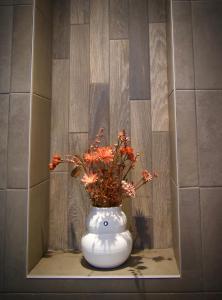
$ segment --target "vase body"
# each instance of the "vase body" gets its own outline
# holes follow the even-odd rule
[[[88,216],[87,215],[86,224],[87,233],[83,236],[81,240],[81,244],[82,252],[86,260],[92,265],[96,267],[103,268],[113,268],[118,266],[125,262],[129,256],[131,252],[132,248],[132,238],[130,232],[126,228],[126,222],[127,224],[126,216],[120,207],[114,207],[104,208],[92,207]]]

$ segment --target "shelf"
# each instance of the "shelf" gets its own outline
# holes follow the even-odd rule
[[[128,260],[120,267],[113,269],[97,269],[92,267],[86,262],[81,253],[61,252],[53,252],[48,254],[47,257],[43,257],[35,267],[31,271],[28,276],[30,278],[115,278],[176,278],[180,277],[179,271],[174,256],[173,250],[171,248],[167,249],[155,249],[139,251],[134,251]]]

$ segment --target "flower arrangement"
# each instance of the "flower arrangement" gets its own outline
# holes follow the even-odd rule
[[[130,145],[130,140],[124,129],[118,135],[117,144],[106,146],[100,146],[101,140],[103,137],[103,128],[101,128],[96,136],[95,141],[90,146],[87,152],[83,153],[83,155],[67,155],[63,158],[57,154],[54,155],[52,160],[49,164],[49,169],[53,170],[61,163],[70,163],[73,167],[71,172],[71,176],[76,177],[81,177],[81,181],[90,197],[92,205],[96,207],[115,207],[121,205],[123,197],[130,197],[134,198],[138,189],[145,184],[152,181],[153,177],[157,177],[156,173],[152,173],[145,169],[141,172],[141,177],[136,184],[128,180],[128,175],[135,165],[139,156],[139,153],[134,154],[134,150]]]

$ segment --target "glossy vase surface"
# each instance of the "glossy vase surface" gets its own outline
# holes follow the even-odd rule
[[[81,244],[82,252],[86,260],[92,265],[96,267],[103,268],[113,268],[118,266],[122,264],[126,261],[130,254],[132,250],[132,238],[130,232],[126,228],[127,221],[125,213],[122,211],[121,207],[114,207],[104,208],[92,207],[88,216],[86,220],[86,225],[87,233],[82,237]]]

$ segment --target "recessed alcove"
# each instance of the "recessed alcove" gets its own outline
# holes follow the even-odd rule
[[[127,278],[167,278],[180,277],[178,211],[175,164],[174,141],[174,105],[173,94],[169,97],[167,69],[167,49],[170,43],[170,27],[166,19],[166,7],[147,6],[147,1],[130,1],[110,1],[106,0],[88,1],[36,1],[34,8],[34,28],[32,74],[31,154],[30,162],[28,232],[27,278],[108,278],[112,277]],[[155,182],[142,188],[135,199],[125,201],[123,207],[128,219],[128,226],[133,235],[134,247],[131,257],[125,264],[112,270],[97,270],[88,265],[81,255],[80,240],[85,230],[85,219],[90,207],[89,199],[80,183],[71,178],[68,167],[62,166],[49,174],[47,167],[52,153],[81,153],[85,151],[100,127],[105,127],[106,143],[113,143],[119,130],[125,128],[131,137],[132,145],[137,151],[143,153],[132,178],[138,177],[143,167],[158,171],[159,177]]]

